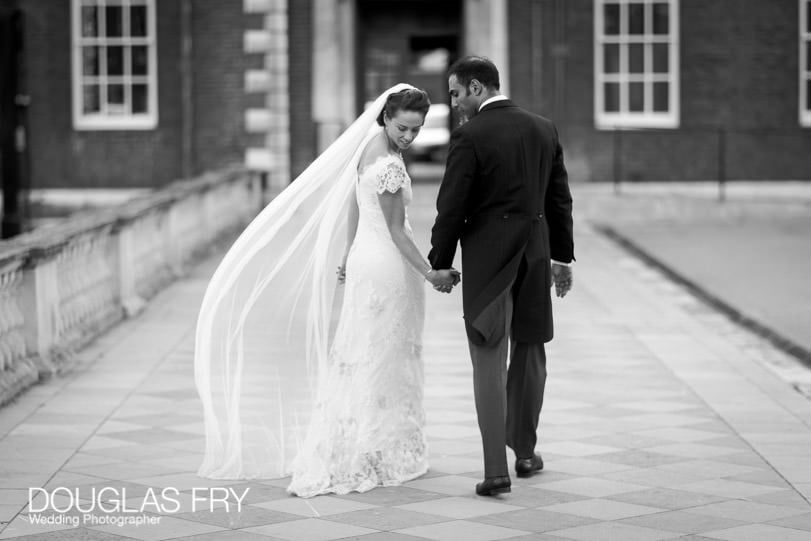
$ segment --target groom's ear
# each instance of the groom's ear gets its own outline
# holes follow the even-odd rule
[[[468,85],[468,92],[473,95],[479,96],[483,90],[483,85],[476,79],[472,79]]]

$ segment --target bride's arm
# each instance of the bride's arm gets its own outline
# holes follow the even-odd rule
[[[359,218],[359,211],[356,198],[353,189],[353,193],[348,208],[347,237],[346,252],[348,253],[354,241],[355,235],[356,235]]]
[[[346,249],[343,257],[341,270],[345,272],[347,258],[355,237],[357,230],[359,218],[359,211],[356,197],[353,191],[348,207],[347,236]]]
[[[441,276],[439,272],[434,270],[418,249],[410,236],[406,233],[405,224],[405,208],[402,198],[402,190],[398,188],[396,192],[385,191],[378,195],[380,205],[393,241],[399,250],[410,264],[415,268],[430,282],[434,285],[450,285],[454,284],[454,279],[447,276]]]
[[[359,219],[359,210],[356,196],[354,189],[348,206],[347,225],[347,239],[345,251],[338,272],[339,282],[344,283],[346,276],[346,267],[348,256],[356,235]],[[369,159],[384,151],[379,137],[370,140],[365,149],[363,149],[358,166],[358,173],[370,163]],[[357,189],[357,183],[354,188]]]

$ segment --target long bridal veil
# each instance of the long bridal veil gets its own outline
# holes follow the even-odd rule
[[[273,478],[285,476],[305,433],[314,402],[319,378],[326,373],[331,324],[339,301],[335,271],[345,249],[347,204],[354,195],[358,160],[367,140],[379,131],[376,120],[389,94],[411,87],[402,83],[385,92],[324,152],[250,223],[227,253],[208,284],[197,322],[195,349],[195,382],[203,405],[206,440],[204,460],[197,473],[201,476],[220,479]]]

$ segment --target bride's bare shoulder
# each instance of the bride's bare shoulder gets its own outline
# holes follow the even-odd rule
[[[362,171],[374,163],[380,158],[386,156],[388,153],[388,146],[385,136],[382,132],[377,136],[371,138],[364,149],[358,164],[358,170]]]

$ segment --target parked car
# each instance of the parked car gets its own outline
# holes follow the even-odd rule
[[[439,162],[444,162],[447,155],[447,150],[450,136],[449,123],[450,108],[448,104],[431,104],[425,119],[425,122],[419,134],[410,147],[410,154],[416,159],[426,159]]]

